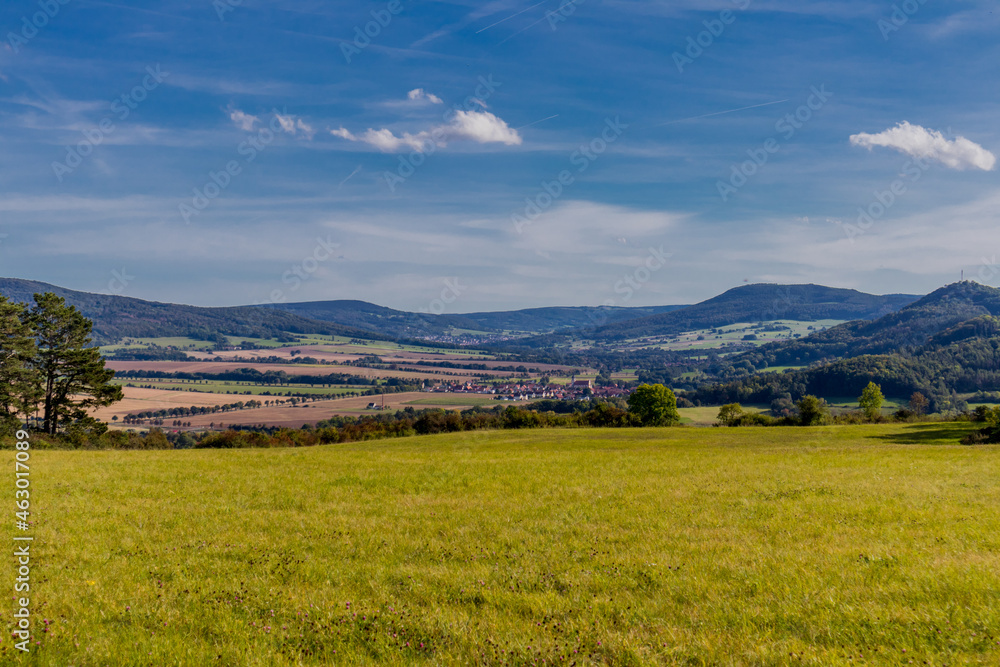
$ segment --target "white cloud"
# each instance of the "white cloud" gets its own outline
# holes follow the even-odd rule
[[[521,136],[504,121],[492,113],[485,111],[469,111],[457,110],[454,117],[449,125],[449,136],[458,139],[466,139],[482,143],[503,143],[507,145],[519,145],[523,142]]]
[[[232,109],[229,115],[230,119],[243,131],[252,131],[255,123],[259,121],[258,117],[246,113],[237,109]]]
[[[995,155],[981,146],[961,136],[949,141],[938,131],[932,130],[904,121],[896,126],[877,134],[861,133],[850,136],[851,144],[871,149],[876,146],[891,148],[914,157],[935,160],[951,168],[961,170],[974,167],[988,172],[995,167],[996,161]]]
[[[457,110],[449,123],[413,134],[407,133],[397,136],[390,130],[385,128],[377,130],[370,128],[359,136],[342,127],[330,131],[332,135],[354,142],[366,143],[384,152],[396,152],[402,149],[410,149],[423,152],[432,145],[442,147],[447,145],[449,140],[460,140],[471,141],[482,144],[491,143],[502,143],[506,145],[521,145],[522,139],[516,130],[509,127],[506,122],[490,112]]]
[[[418,88],[413,90],[412,90],[407,94],[407,98],[412,101],[423,102],[425,101],[434,104],[443,104],[442,99],[433,94],[427,93],[423,88]]]

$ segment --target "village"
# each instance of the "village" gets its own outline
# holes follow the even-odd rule
[[[577,400],[591,398],[607,398],[627,396],[629,391],[626,387],[617,385],[595,386],[592,379],[573,379],[567,385],[535,382],[492,383],[484,384],[469,381],[462,383],[444,383],[425,387],[422,391],[434,393],[476,394],[493,396],[497,401],[517,401],[546,399],[557,400]]]

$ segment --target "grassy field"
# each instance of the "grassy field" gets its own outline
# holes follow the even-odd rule
[[[405,405],[414,407],[429,406],[439,407],[444,406],[460,406],[464,407],[481,406],[493,407],[501,404],[491,395],[460,394],[432,393],[425,398],[407,401]]]
[[[928,425],[764,429],[576,430],[455,434],[297,450],[113,452],[36,451],[32,459],[32,603],[38,624],[50,621],[30,657],[15,657],[9,635],[0,645],[0,663],[41,665],[597,665],[997,665],[1000,648],[1000,448],[956,445],[966,426]],[[14,566],[8,555],[0,584],[11,590]]]
[[[702,426],[718,424],[718,420],[719,406],[700,406],[702,407],[683,408],[679,408],[678,412],[681,418],[681,423]],[[744,412],[751,413],[756,413],[768,411],[770,407],[762,405],[755,406],[749,405],[742,405]]]

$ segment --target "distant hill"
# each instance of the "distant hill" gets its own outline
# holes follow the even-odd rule
[[[757,368],[768,366],[802,365],[821,360],[897,352],[924,345],[933,337],[959,324],[985,315],[1000,316],[1000,290],[966,280],[943,287],[894,313],[889,314],[872,321],[859,321],[849,322],[813,334],[803,339],[772,343],[734,358],[739,361],[748,360]]]
[[[917,300],[919,296],[899,294],[880,296],[863,293],[855,290],[833,288],[811,284],[803,285],[754,284],[734,288],[718,296],[680,310],[603,326],[595,330],[590,337],[596,340],[611,341],[658,335],[668,335],[744,322],[753,322],[786,319],[805,321],[826,319],[849,320],[863,320],[876,318],[895,311]]]
[[[220,335],[270,338],[285,333],[319,333],[378,339],[418,339],[451,336],[456,330],[531,337],[517,346],[541,348],[572,338],[584,337],[606,343],[649,336],[667,335],[737,323],[773,320],[866,319],[894,312],[920,298],[907,295],[880,296],[814,285],[747,285],[692,306],[618,307],[552,307],[496,312],[438,315],[409,313],[357,300],[346,300],[209,308],[146,301],[128,297],[79,292],[36,281],[0,278],[0,295],[29,304],[34,293],[51,291],[64,298],[94,322],[95,339],[103,344],[127,337],[187,336],[208,340]],[[936,316],[945,326],[991,310],[959,296],[946,307],[927,302],[918,321],[925,322]],[[828,340],[831,354],[838,356],[846,344],[840,339],[811,339],[810,354],[829,355],[817,342]],[[853,322],[850,328],[835,328],[839,335],[856,338],[867,323]],[[795,348],[773,348],[774,357],[802,358]],[[898,326],[901,338],[914,331],[905,316]]]
[[[33,303],[34,293],[52,292],[63,298],[94,322],[94,338],[97,343],[104,344],[117,341],[124,337],[154,337],[187,336],[208,340],[214,336],[223,335],[270,338],[283,333],[314,333],[372,338],[386,338],[350,327],[312,320],[295,314],[258,307],[239,307],[209,308],[153,302],[127,297],[79,292],[40,282],[0,277],[0,294],[16,302]]]
[[[870,380],[879,383],[887,396],[905,399],[917,390],[930,398],[934,409],[955,409],[961,406],[956,394],[1000,391],[1000,290],[971,282],[960,282],[942,288],[899,311],[870,322],[851,322],[813,334],[803,339],[766,345],[756,350],[719,361],[715,372],[732,380],[698,390],[698,399],[710,402],[766,402],[785,397],[796,399],[807,393],[823,396],[856,396]],[[805,364],[826,359],[821,365],[802,370],[739,376],[753,370],[766,371],[767,367]]]
[[[555,337],[541,337],[521,342],[524,346],[536,348],[550,346],[570,338],[591,340],[598,344],[612,344],[639,338],[674,335],[690,331],[720,327],[738,323],[769,321],[782,319],[808,321],[827,319],[850,320],[872,319],[895,311],[921,298],[916,295],[891,294],[882,296],[863,293],[855,290],[832,288],[816,285],[754,284],[739,287],[697,304],[643,317],[605,323],[600,326],[559,332]]]
[[[545,307],[513,311],[483,312],[453,315],[416,314],[392,309],[357,300],[337,300],[312,302],[268,304],[267,307],[316,320],[330,322],[405,338],[422,336],[447,335],[455,329],[498,334],[508,332],[524,334],[539,334],[587,326],[595,323],[620,322],[685,308],[679,305],[648,307]]]

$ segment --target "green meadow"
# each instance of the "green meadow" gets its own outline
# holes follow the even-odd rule
[[[920,424],[802,428],[580,429],[462,433],[301,449],[218,451],[33,451],[31,462],[33,529],[31,597],[37,642],[28,656],[17,655],[8,634],[0,645],[0,663],[60,666],[231,665],[998,665],[1000,655],[1000,448],[957,445],[968,424]],[[0,566],[0,582],[12,596],[14,563],[9,555]],[[8,465],[10,502],[13,506],[13,464]]]
[[[428,397],[407,401],[406,405],[419,408],[422,406],[480,406],[491,407],[504,405],[504,403],[498,401],[491,395],[469,394],[457,394],[431,393]]]

